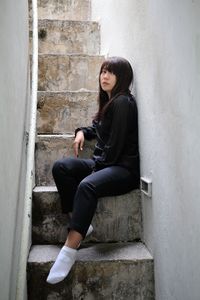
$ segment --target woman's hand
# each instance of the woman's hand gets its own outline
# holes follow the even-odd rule
[[[78,156],[79,148],[82,152],[83,148],[84,142],[84,135],[82,131],[81,130],[77,132],[75,139],[73,143],[74,153],[77,158]]]

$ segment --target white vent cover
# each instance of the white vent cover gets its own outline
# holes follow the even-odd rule
[[[143,177],[141,177],[140,180],[140,184],[141,192],[145,194],[146,196],[151,197],[152,195],[152,181],[150,179]]]

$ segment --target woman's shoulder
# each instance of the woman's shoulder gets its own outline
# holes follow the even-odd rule
[[[121,94],[117,96],[116,97],[113,102],[114,105],[131,105],[129,104],[136,106],[136,102],[135,97],[131,94],[129,95]]]

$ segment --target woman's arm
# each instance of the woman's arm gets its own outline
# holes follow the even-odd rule
[[[80,131],[82,131],[84,135],[85,139],[90,140],[95,139],[96,137],[96,126],[97,122],[95,121],[93,121],[92,124],[92,126],[84,127],[80,127],[75,130],[75,138],[77,134]]]
[[[85,138],[88,140],[92,140],[92,139],[96,138],[96,128],[95,130],[96,124],[94,120],[92,126],[86,127],[81,127],[76,129],[75,132],[75,138],[73,144],[73,146],[75,157],[78,157],[79,149],[82,151],[83,149]]]

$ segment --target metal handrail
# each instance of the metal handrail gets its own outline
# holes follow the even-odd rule
[[[25,186],[24,210],[22,227],[21,244],[19,264],[19,269],[17,281],[16,300],[23,300],[26,296],[25,292],[26,290],[26,273],[27,261],[30,245],[31,216],[32,200],[32,192],[34,181],[34,159],[35,145],[36,127],[37,105],[38,76],[38,17],[37,0],[32,0],[32,26],[33,30],[32,45],[32,63],[31,67],[32,71],[31,88],[31,96],[30,119],[27,149],[26,179]]]

